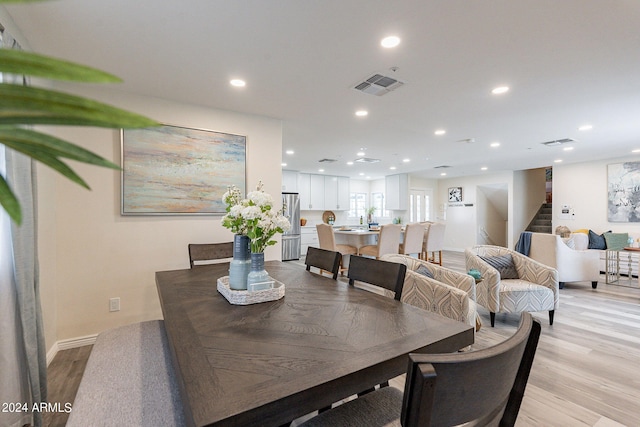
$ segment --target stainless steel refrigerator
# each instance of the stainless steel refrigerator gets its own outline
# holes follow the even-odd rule
[[[291,222],[291,229],[287,232],[283,233],[282,238],[282,261],[300,259],[301,247],[301,236],[300,213],[300,202],[298,193],[282,193],[282,199],[284,216]]]

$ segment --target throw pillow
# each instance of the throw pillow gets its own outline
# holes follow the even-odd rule
[[[606,248],[613,250],[621,250],[628,245],[628,241],[629,237],[628,233],[614,233],[608,232],[603,234],[606,242]]]
[[[575,249],[575,241],[573,237],[574,236],[570,236],[572,237],[562,238],[562,240],[569,248],[574,249]]]
[[[591,230],[589,230],[588,234],[589,238],[589,242],[588,249],[597,249],[602,250],[606,249],[606,241],[604,237],[604,232],[601,236],[597,234]],[[612,231],[607,231],[610,232]]]
[[[430,270],[425,266],[424,265],[420,265],[416,272],[417,273],[421,274],[429,278],[434,279],[434,277]]]
[[[590,229],[577,229],[579,230],[575,230],[574,233],[579,233],[588,234],[589,230]]]
[[[517,279],[519,278],[512,256],[509,254],[500,256],[486,257],[480,256],[480,258],[486,262],[498,271],[500,275],[501,279]]]

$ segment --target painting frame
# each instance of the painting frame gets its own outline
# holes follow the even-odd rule
[[[452,187],[448,188],[448,201],[451,202],[462,202],[463,198],[463,188],[461,187]]]
[[[609,164],[607,166],[607,214],[608,222],[620,222],[624,223],[635,222],[640,222],[640,161]]]
[[[121,215],[222,215],[226,213],[226,206],[221,199],[230,186],[236,186],[244,195],[246,191],[247,136],[205,129],[165,124],[159,126],[141,129],[120,129],[121,155]]]

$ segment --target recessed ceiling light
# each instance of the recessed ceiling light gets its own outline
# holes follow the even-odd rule
[[[501,86],[494,88],[491,92],[494,94],[503,94],[509,91],[511,89],[507,86]]]
[[[593,126],[589,124],[586,124],[581,126],[577,129],[580,131],[587,131],[592,129],[593,127]]]
[[[495,148],[500,146],[500,143],[498,142],[492,142],[490,145],[490,147]]]
[[[445,130],[441,129],[434,131],[435,136],[436,135],[443,135],[447,132]]]
[[[386,48],[392,48],[398,46],[400,43],[400,38],[396,36],[390,36],[383,38],[381,41],[381,46],[385,47]]]
[[[345,164],[349,165],[353,165],[355,163],[353,161],[349,161]]]
[[[394,166],[392,166],[388,169],[392,170],[396,170],[396,167]]]
[[[406,163],[410,162],[410,159],[408,158],[406,158],[402,160],[405,164]]]
[[[554,163],[561,163],[562,161],[562,159],[558,159],[554,160]]]
[[[366,174],[363,173],[359,173],[359,176],[363,176]]]
[[[295,154],[294,153],[294,151],[292,150],[288,150],[287,149],[286,154],[291,155]]]
[[[488,167],[481,167],[481,170],[484,171],[488,170]]]
[[[571,151],[575,148],[573,147],[567,147],[563,148],[563,151]]]
[[[326,170],[322,169],[318,169],[318,172],[323,172]]]
[[[287,163],[281,163],[282,168],[283,167],[286,167],[287,165]]]
[[[633,152],[631,153],[640,153],[640,149],[635,149],[631,151]]]
[[[445,176],[448,175],[444,172],[443,172],[439,175],[441,176]]]
[[[355,114],[356,116],[363,117],[368,115],[368,111],[364,110],[359,110],[355,112]]]
[[[357,153],[357,156],[365,156],[365,152],[363,151],[361,151]]]
[[[242,87],[246,86],[246,82],[244,80],[238,79],[232,79],[230,82],[231,85],[237,87]]]

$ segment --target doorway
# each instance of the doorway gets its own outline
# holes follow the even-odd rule
[[[418,222],[430,221],[432,216],[432,207],[433,193],[432,189],[411,189],[409,193],[409,223]]]

